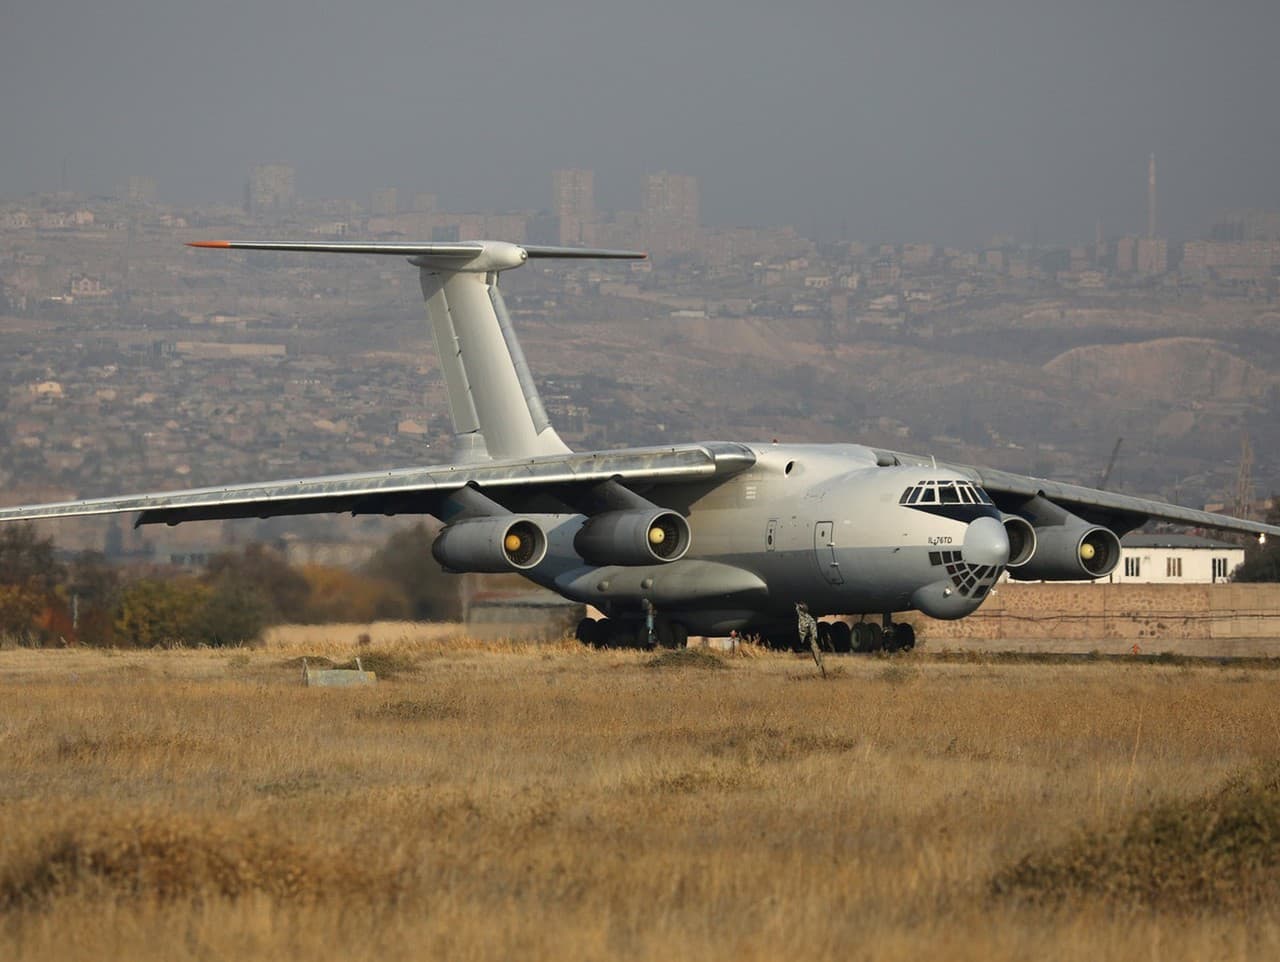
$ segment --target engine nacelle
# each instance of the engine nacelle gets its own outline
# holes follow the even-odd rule
[[[1001,519],[1009,540],[1009,559],[1005,567],[1012,568],[1019,568],[1031,560],[1037,549],[1037,540],[1036,529],[1025,519],[1016,515],[1002,515]]]
[[[1076,523],[1035,528],[1036,543],[1032,557],[1011,574],[1021,580],[1065,581],[1105,577],[1115,569],[1121,557],[1120,539],[1109,529],[1092,525],[1078,519]]]
[[[459,572],[500,573],[529,570],[542,561],[547,552],[547,536],[539,525],[528,517],[500,516],[459,521],[444,528],[432,545],[432,554],[444,567]]]
[[[692,542],[687,520],[676,512],[655,508],[651,510],[607,511],[589,518],[574,538],[574,547],[578,554],[590,564],[600,566],[611,565],[632,566],[674,562],[684,556]]]

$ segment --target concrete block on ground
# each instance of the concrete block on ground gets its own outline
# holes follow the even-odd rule
[[[306,687],[351,687],[373,685],[377,682],[376,672],[364,671],[359,658],[357,658],[357,669],[312,669],[303,661],[303,680]]]

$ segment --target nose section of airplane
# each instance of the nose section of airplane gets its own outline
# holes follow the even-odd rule
[[[989,517],[980,517],[971,522],[967,527],[963,543],[962,556],[964,561],[972,565],[987,566],[1003,566],[1008,562],[1010,555],[1010,545],[1005,528],[998,519]]]

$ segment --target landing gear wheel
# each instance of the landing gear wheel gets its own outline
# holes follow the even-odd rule
[[[861,652],[875,652],[881,650],[884,645],[884,634],[880,627],[870,622],[859,622],[853,626],[852,632],[855,650]]]
[[[833,650],[831,635],[831,625],[826,622],[818,622],[816,635],[819,648],[821,651],[828,652]]]
[[[674,621],[670,626],[671,643],[669,647],[676,649],[683,649],[687,647],[688,639],[688,628],[684,625]]]
[[[833,649],[837,653],[848,653],[851,649],[851,630],[847,623],[840,621],[831,624],[830,636]]]
[[[596,620],[588,617],[581,620],[575,630],[575,639],[581,643],[593,647],[600,647],[601,640],[600,623]]]
[[[908,624],[896,624],[884,637],[884,647],[891,651],[909,651],[915,647],[915,629]]]
[[[637,632],[635,626],[624,620],[612,618],[602,620],[599,624],[598,629],[601,647],[616,648],[631,648],[637,645]],[[640,630],[643,631],[643,625]]]

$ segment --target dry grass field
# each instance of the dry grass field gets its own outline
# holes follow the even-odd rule
[[[380,640],[361,652],[386,678],[368,690],[302,688],[298,655],[345,660],[358,651],[349,641],[293,635],[255,651],[0,651],[0,960],[369,959],[1232,959],[1280,957],[1280,779],[1280,672],[1267,665],[1045,664],[913,656],[831,658],[826,682],[805,659],[777,653],[730,657],[585,651],[574,646],[485,646],[441,636]]]

